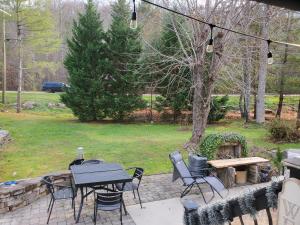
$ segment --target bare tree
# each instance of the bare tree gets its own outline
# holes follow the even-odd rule
[[[265,93],[266,85],[267,65],[267,61],[268,45],[266,41],[261,41],[260,52],[259,64],[258,77],[258,87],[256,99],[256,122],[261,124],[265,122]],[[269,6],[267,5],[263,7],[262,14],[261,35],[263,38],[268,39],[269,35],[269,15],[270,13]]]
[[[155,53],[161,55],[162,61],[168,62],[169,71],[173,71],[172,68],[180,68],[184,67],[189,69],[191,74],[191,90],[193,102],[192,115],[193,113],[193,130],[191,139],[184,147],[193,150],[200,141],[204,134],[210,109],[211,98],[214,87],[223,66],[231,61],[230,56],[227,55],[235,39],[232,33],[222,30],[213,27],[213,38],[214,46],[213,53],[206,53],[207,42],[210,37],[210,26],[198,22],[193,20],[186,21],[186,23],[177,23],[178,18],[173,16],[173,29],[176,33],[179,44],[178,53],[171,56],[162,54],[159,49],[155,49]],[[180,1],[179,0],[168,4],[177,9],[196,18],[200,18],[208,23],[215,24],[229,28],[240,29],[240,22],[243,18],[244,10],[251,10],[251,5],[244,3],[248,1],[231,0],[225,1],[220,0],[212,1],[207,0],[205,1],[188,0]],[[174,79],[181,79],[173,74]]]
[[[280,76],[279,87],[279,100],[276,115],[276,117],[280,118],[281,116],[282,109],[284,97],[285,76],[285,69],[288,58],[288,47],[286,44],[284,48],[284,53],[279,76]],[[290,37],[291,23],[292,25],[291,21],[293,17],[293,13],[289,12],[288,11],[287,19],[287,23],[284,30],[286,33],[286,42],[289,42]]]

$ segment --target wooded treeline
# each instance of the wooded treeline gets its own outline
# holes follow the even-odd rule
[[[40,90],[42,82],[47,81],[56,81],[67,82],[67,74],[63,65],[63,60],[67,50],[66,45],[66,39],[70,36],[73,20],[77,18],[79,12],[83,12],[84,8],[84,1],[80,0],[44,0],[40,1],[28,1],[35,5],[33,10],[38,13],[30,15],[35,22],[40,15],[46,16],[42,13],[47,11],[48,15],[47,22],[52,24],[53,29],[47,31],[44,29],[40,32],[45,32],[45,36],[51,35],[57,38],[58,43],[49,45],[45,53],[44,45],[36,46],[36,42],[45,42],[41,37],[32,37],[31,44],[29,41],[24,43],[24,53],[25,57],[24,66],[24,90]],[[300,83],[299,68],[295,61],[299,55],[297,49],[289,48],[288,53],[289,62],[286,62],[284,68],[282,68],[284,53],[285,50],[283,46],[276,46],[275,54],[278,53],[277,57],[281,57],[268,72],[266,91],[268,93],[279,93],[281,80],[279,75],[284,71],[285,76],[284,91],[287,94],[298,94]],[[139,16],[138,21],[140,26],[143,26],[143,38],[148,41],[153,41],[165,29],[163,24],[165,12],[158,9],[142,3],[139,7]],[[286,12],[288,11],[273,7],[277,12],[272,19],[270,26],[272,35],[280,40],[287,41],[286,32],[287,28],[291,34],[288,40],[297,42],[297,36],[299,37],[299,30],[295,21],[299,19],[300,15],[296,13],[291,13],[293,18],[290,26],[288,29]],[[18,61],[17,56],[17,44],[13,41],[6,41],[7,55],[7,90],[17,90]],[[104,29],[108,29],[111,19],[111,4],[107,1],[95,1],[102,20]],[[220,79],[217,83],[214,93],[240,93],[239,86],[226,85],[231,82],[231,77],[224,76],[224,79]],[[17,39],[15,18],[6,17],[6,39]],[[235,67],[225,72],[241,76],[241,71]],[[4,6],[9,2],[27,2],[22,0],[11,0],[3,3]],[[252,31],[248,28],[244,30],[254,34],[256,28],[252,26]],[[1,43],[0,48],[0,52],[1,59],[3,59],[3,46]],[[1,75],[3,71],[3,60],[0,61]],[[4,25],[0,23],[1,42],[2,40],[2,26]],[[258,14],[255,19],[252,14],[252,21],[259,19]],[[243,48],[243,44],[240,42],[239,47]],[[9,7],[4,7],[9,11]],[[253,45],[251,49],[256,49]]]

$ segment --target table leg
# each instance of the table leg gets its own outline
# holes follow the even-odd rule
[[[81,200],[79,209],[76,221],[77,224],[79,222],[80,216],[82,210],[84,199],[83,187],[80,187],[81,195]]]
[[[122,201],[123,205],[122,203],[124,209],[125,215],[128,215],[127,209],[126,208],[125,203],[123,199],[123,193],[122,195]],[[122,192],[124,190],[125,184],[124,182],[122,186]]]

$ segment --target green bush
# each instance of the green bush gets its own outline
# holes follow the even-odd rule
[[[227,94],[226,96],[220,97],[214,97],[212,98],[210,111],[208,117],[208,123],[211,123],[216,122],[224,118],[226,114],[229,109],[228,103],[227,105],[229,98]]]
[[[276,152],[275,157],[272,158],[272,162],[276,169],[277,174],[281,174],[280,173],[282,169],[282,162],[284,157],[283,155],[283,151],[278,147],[276,150]]]
[[[222,144],[227,143],[240,143],[242,148],[242,156],[244,156],[244,157],[248,155],[247,143],[245,137],[239,134],[233,133],[225,133],[221,134],[211,134],[206,136],[201,143],[199,147],[199,153],[203,156],[207,157],[209,161],[216,158],[217,151]]]
[[[272,139],[277,142],[294,142],[300,140],[300,132],[292,125],[286,121],[284,121],[276,119],[277,120],[273,120],[269,125],[268,130],[270,134]]]

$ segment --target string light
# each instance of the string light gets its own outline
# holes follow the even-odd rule
[[[274,60],[273,61],[272,51],[271,53],[270,48],[271,40],[267,40],[268,46],[267,62],[269,65],[273,64]]]
[[[168,11],[173,13],[190,19],[207,25],[221,29],[226,31],[235,33],[244,36],[250,37],[256,39],[262,40],[268,42],[269,46],[271,42],[283,45],[293,46],[296,47],[300,47],[300,44],[296,44],[292,43],[278,41],[267,39],[257,36],[245,33],[231,29],[219,26],[220,25],[212,24],[210,23],[193,17],[185,14],[160,5],[149,1],[147,0],[141,0],[141,1],[157,7]],[[135,0],[133,0],[134,6],[134,12],[132,13],[132,17],[130,25],[133,29],[137,29],[137,20],[135,6]],[[212,36],[208,44],[206,51],[209,52],[213,52],[213,41]],[[267,57],[268,55],[268,64],[272,64],[274,60],[272,54],[269,50]]]
[[[213,30],[214,26],[213,24],[209,24],[210,28],[210,38],[208,44],[206,48],[206,52],[208,53],[212,53],[213,51]]]
[[[133,9],[135,10],[133,10],[131,19],[130,24],[130,28],[135,30],[135,28],[136,30],[138,26],[137,22],[137,18],[136,9],[135,0],[133,0]]]

